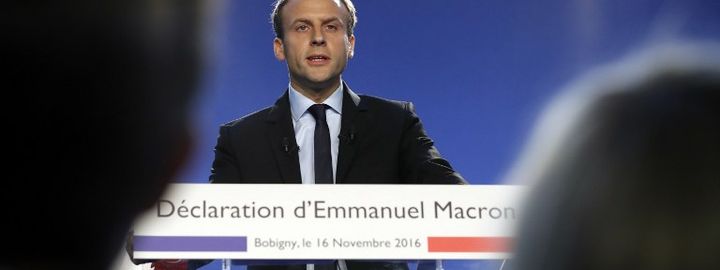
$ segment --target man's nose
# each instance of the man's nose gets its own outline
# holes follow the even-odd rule
[[[311,41],[311,45],[314,46],[325,46],[326,44],[326,40],[325,42],[324,36],[321,30],[319,29],[315,31],[314,30],[313,36]]]

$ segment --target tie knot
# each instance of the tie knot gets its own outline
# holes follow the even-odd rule
[[[329,106],[325,104],[315,104],[311,106],[310,105],[309,111],[316,120],[321,120],[325,119],[325,111]]]

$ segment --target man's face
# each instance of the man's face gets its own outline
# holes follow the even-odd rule
[[[284,35],[284,40],[276,38],[274,42],[274,51],[278,60],[286,60],[292,83],[306,90],[321,90],[339,85],[340,75],[346,66],[348,59],[352,57],[355,37],[347,35],[347,21],[349,13],[339,0],[291,0],[281,9],[282,27]]]

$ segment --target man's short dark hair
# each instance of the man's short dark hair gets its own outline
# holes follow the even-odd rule
[[[284,39],[284,30],[282,26],[282,19],[280,14],[283,7],[287,4],[289,0],[276,0],[273,10],[271,14],[271,20],[276,37],[280,39]],[[348,36],[350,36],[353,34],[355,26],[357,22],[356,10],[351,0],[341,0],[341,2],[349,13],[349,17],[346,19],[347,25],[346,31]]]

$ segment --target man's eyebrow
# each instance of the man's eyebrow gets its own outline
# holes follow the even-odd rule
[[[329,18],[323,19],[321,20],[322,24],[327,24],[332,22],[337,21],[343,24],[344,24],[342,20],[337,17],[331,17]]]
[[[344,23],[340,18],[336,17],[328,17],[330,18],[325,18],[321,19],[321,24],[326,24],[337,21],[344,25]],[[312,21],[310,19],[304,18],[297,18],[299,19],[295,19],[291,24],[292,25],[299,23],[303,23],[307,24],[312,25]]]
[[[291,25],[293,25],[299,23],[312,24],[310,20],[308,19],[303,18],[299,18],[292,21]]]

